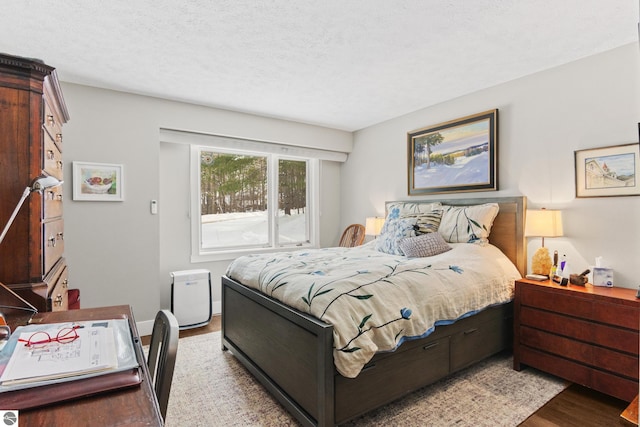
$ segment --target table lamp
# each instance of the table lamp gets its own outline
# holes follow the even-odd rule
[[[376,238],[380,234],[384,223],[385,217],[367,217],[365,224],[365,235],[372,235]]]
[[[552,265],[552,261],[548,249],[544,247],[544,237],[558,237],[563,236],[562,215],[561,211],[557,210],[548,210],[544,208],[538,210],[526,210],[525,237],[542,237],[542,246],[533,255],[531,267],[532,273],[546,276],[550,275]]]
[[[17,205],[0,235],[0,245],[14,221],[18,213],[24,202],[31,193],[36,192],[41,192],[47,189],[61,185],[63,182],[52,176],[43,175],[35,179],[24,191]],[[37,312],[36,308],[5,285],[0,282],[0,309],[5,309],[31,312],[31,316]],[[1,315],[0,326],[4,317],[2,312]]]

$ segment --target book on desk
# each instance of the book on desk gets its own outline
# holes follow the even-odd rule
[[[141,377],[139,370],[140,366],[134,348],[127,318],[102,320],[45,324],[34,324],[17,327],[0,353],[0,409],[27,409],[60,401],[78,398],[120,388],[134,386],[140,383]]]

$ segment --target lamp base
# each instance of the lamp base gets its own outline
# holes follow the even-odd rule
[[[547,248],[542,247],[537,250],[533,256],[531,268],[533,273],[542,275],[549,276],[552,266],[552,262],[551,257]]]

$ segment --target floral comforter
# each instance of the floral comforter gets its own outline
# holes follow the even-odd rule
[[[286,304],[334,326],[334,362],[339,373],[346,377],[356,377],[365,364],[378,352],[395,350],[404,340],[423,337],[433,332],[435,326],[448,323],[475,313],[490,306],[510,301],[513,295],[514,281],[521,277],[517,269],[500,250],[493,246],[464,243],[451,245],[453,249],[442,254],[426,258],[409,258],[376,251],[372,243],[356,248],[329,248],[244,256],[237,259],[228,267],[227,276],[249,287],[254,288]]]

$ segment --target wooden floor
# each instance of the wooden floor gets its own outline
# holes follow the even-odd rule
[[[582,427],[627,426],[632,425],[620,417],[621,414],[629,404],[628,403],[578,385],[572,384],[526,420],[519,426],[524,427],[551,427],[555,426],[568,427]],[[214,316],[209,324],[202,327],[180,331],[180,338],[217,331],[221,328],[220,316]],[[149,345],[149,337],[142,337],[143,344]]]

